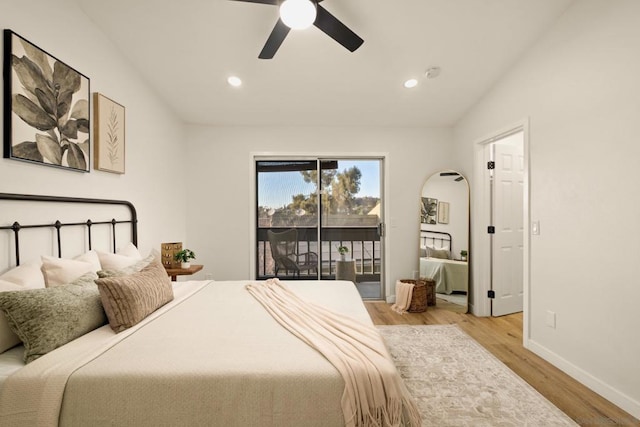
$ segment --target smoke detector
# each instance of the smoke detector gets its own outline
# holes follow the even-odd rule
[[[425,72],[425,76],[430,79],[431,79],[435,78],[439,76],[441,72],[441,68],[439,67],[429,67]]]

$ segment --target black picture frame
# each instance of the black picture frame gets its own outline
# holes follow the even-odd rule
[[[75,171],[90,172],[91,145],[90,122],[90,79],[11,30],[4,29],[4,56],[3,61],[4,83],[4,157],[21,161]]]
[[[436,224],[438,200],[434,198],[422,197],[421,200],[421,223],[430,224]]]

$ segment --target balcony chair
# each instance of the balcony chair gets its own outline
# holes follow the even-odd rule
[[[318,268],[318,257],[315,252],[297,253],[298,247],[298,234],[296,229],[291,229],[277,233],[270,230],[267,231],[272,256],[275,265],[274,270],[276,278],[280,270],[285,270],[287,276],[291,270],[295,277],[300,278],[300,271],[314,271],[317,276]]]

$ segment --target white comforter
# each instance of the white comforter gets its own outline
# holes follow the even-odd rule
[[[468,292],[468,263],[461,261],[433,258],[428,258],[420,257],[420,277],[428,277],[434,280],[436,284],[435,290],[438,293],[450,294],[455,291]]]
[[[138,326],[116,335],[106,326],[84,336],[31,363],[6,380],[0,395],[0,425],[58,425],[65,426],[163,426],[192,425],[223,426],[340,426],[344,423],[340,403],[345,384],[337,371],[325,358],[281,327],[244,288],[247,281],[237,282],[183,282],[176,291],[176,300],[159,310]],[[364,322],[372,323],[353,284],[339,281],[295,281],[286,284],[301,296]]]

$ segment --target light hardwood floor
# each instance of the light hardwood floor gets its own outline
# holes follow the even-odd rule
[[[479,317],[469,314],[458,313],[441,308],[429,306],[426,312],[400,315],[392,311],[389,304],[383,302],[372,301],[364,303],[374,323],[379,325],[418,324],[456,324],[555,405],[582,426],[640,426],[640,421],[584,386],[544,360],[522,346],[522,313],[495,318],[487,317]]]

